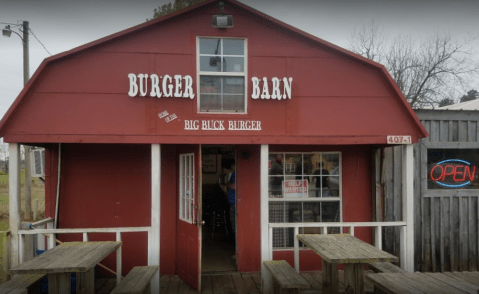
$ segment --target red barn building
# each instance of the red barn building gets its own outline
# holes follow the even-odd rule
[[[52,57],[45,59],[1,121],[0,134],[10,146],[12,172],[17,172],[18,144],[45,147],[45,169],[46,216],[55,219],[57,229],[80,228],[141,228],[136,230],[121,230],[123,273],[141,264],[160,264],[160,273],[167,275],[177,274],[196,289],[200,287],[199,277],[203,271],[228,269],[242,272],[261,271],[262,260],[271,258],[292,261],[293,229],[300,223],[316,223],[319,228],[304,228],[305,233],[325,229],[326,223],[338,222],[338,227],[329,227],[328,232],[374,220],[373,151],[390,143],[407,143],[405,164],[409,167],[413,158],[411,144],[426,136],[426,132],[384,67],[290,26],[236,1],[223,0],[226,16],[221,14],[218,0],[210,0],[189,8],[137,26]],[[319,257],[307,250],[302,250],[301,270],[318,269]],[[219,246],[227,258],[211,259],[210,245],[219,240],[229,241]],[[358,225],[354,233],[358,238],[373,242],[373,230]],[[18,244],[18,220],[12,211],[13,243]],[[90,240],[115,239],[114,234],[92,234]],[[60,234],[61,240],[81,240],[81,234]],[[412,234],[412,222],[403,219],[408,237]],[[270,228],[271,223],[284,223],[285,227]],[[220,267],[218,259],[228,260],[229,265]],[[18,191],[13,186],[10,196],[16,197]],[[405,253],[413,247],[405,241]],[[212,25],[212,16],[217,15],[217,25]],[[407,258],[402,258],[402,265],[407,267]],[[237,259],[228,259],[236,253]]]

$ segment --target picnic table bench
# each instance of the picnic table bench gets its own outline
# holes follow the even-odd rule
[[[153,276],[158,270],[158,266],[138,266],[133,268],[126,276],[115,288],[110,294],[139,294],[148,293],[149,289],[150,282]]]
[[[373,284],[375,288],[389,294],[417,293],[436,294],[464,293],[479,294],[479,272],[429,273],[425,273],[417,272],[413,273],[405,272],[399,272],[397,273],[381,273],[367,274],[365,279]]]
[[[373,263],[368,263],[368,267],[372,270],[377,273],[395,273],[408,272],[403,269],[389,262],[375,262]]]
[[[310,288],[309,283],[298,273],[291,267],[287,261],[283,260],[273,260],[269,261],[264,261],[264,264],[271,273],[273,277],[274,281],[274,293],[299,293],[301,289],[306,289]]]
[[[10,280],[0,285],[0,294],[28,293],[28,289],[30,289],[34,287],[40,283],[42,279],[46,277],[46,274],[29,274],[27,275],[16,275]]]

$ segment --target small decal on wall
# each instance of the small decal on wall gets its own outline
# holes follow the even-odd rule
[[[176,119],[177,118],[176,114],[172,114],[166,118],[165,121],[168,123]]]
[[[172,114],[170,115],[167,110],[164,110],[164,111],[158,114],[159,118],[161,119],[165,118],[165,121],[168,123],[176,119],[177,118],[176,114]]]
[[[166,110],[158,114],[159,118],[161,119],[169,115],[168,111]]]

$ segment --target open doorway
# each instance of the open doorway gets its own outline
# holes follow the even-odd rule
[[[235,182],[236,158],[236,150],[234,146],[202,146],[202,212],[204,223],[202,230],[202,255],[201,262],[202,274],[211,274],[237,270],[236,247],[236,217],[231,217],[232,215],[236,216],[236,206],[230,204],[234,203],[236,190]]]

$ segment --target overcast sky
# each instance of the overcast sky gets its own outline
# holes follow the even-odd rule
[[[461,39],[466,37],[479,35],[479,1],[475,0],[366,0],[320,0],[316,1],[292,0],[239,0],[243,3],[311,34],[344,48],[348,47],[348,40],[354,29],[369,23],[373,20],[381,25],[392,36],[400,34],[404,36],[409,35],[420,40],[437,32],[449,33],[454,38]],[[171,1],[135,0],[127,1],[97,0],[0,0],[0,27],[25,20],[29,21],[31,30],[53,56],[57,54],[141,23],[152,16],[154,8]],[[23,87],[23,65],[22,44],[19,37],[13,34],[10,38],[0,37],[0,118],[6,112]],[[30,40],[30,76],[34,73],[44,58],[50,56],[32,34]],[[479,90],[479,79],[470,87]],[[479,40],[475,40],[475,47],[479,52]]]

